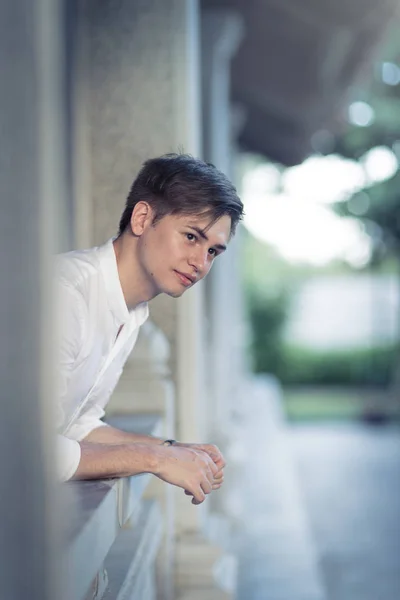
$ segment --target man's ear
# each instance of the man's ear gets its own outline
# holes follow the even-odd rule
[[[137,236],[141,236],[143,232],[153,221],[153,211],[151,207],[147,202],[143,201],[139,201],[134,207],[132,213],[130,222],[132,233]]]

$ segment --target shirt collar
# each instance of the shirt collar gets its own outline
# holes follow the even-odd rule
[[[140,304],[131,311],[128,310],[123,293],[119,277],[116,258],[113,243],[115,238],[111,238],[102,246],[98,248],[100,268],[102,272],[109,306],[119,325],[124,324],[131,320],[135,315],[136,326],[141,326],[147,318],[149,313],[148,308],[148,303],[144,302]]]

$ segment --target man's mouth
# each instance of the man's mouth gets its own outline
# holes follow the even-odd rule
[[[181,283],[186,287],[188,287],[194,283],[195,279],[190,275],[182,273],[178,271],[175,271]]]

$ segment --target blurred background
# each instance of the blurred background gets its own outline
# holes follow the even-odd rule
[[[398,24],[392,24],[387,30],[374,57],[362,67],[363,76],[352,82],[342,105],[333,111],[331,128],[323,126],[312,133],[306,158],[294,166],[290,152],[283,154],[281,146],[271,150],[266,158],[256,154],[243,154],[239,160],[244,201],[246,206],[243,276],[251,326],[251,349],[254,371],[273,373],[283,384],[285,407],[290,419],[347,418],[362,417],[373,420],[399,419],[398,347],[399,337],[398,192],[398,91],[400,72],[395,61],[399,51]],[[307,93],[302,85],[300,94]]]
[[[0,373],[3,405],[0,432],[2,454],[0,564],[1,598],[42,600],[137,599],[150,600],[395,600],[400,597],[400,192],[400,17],[398,0],[246,0],[4,0],[0,5],[0,61],[3,83],[0,101],[1,220]],[[235,182],[245,205],[245,219],[225,255],[217,261],[208,278],[178,300],[158,297],[108,406],[107,419],[120,427],[187,441],[214,441],[222,450],[228,462],[224,487],[197,508],[180,491],[143,476],[103,482],[56,483],[54,459],[54,335],[51,262],[54,253],[101,244],[115,234],[128,190],[145,158],[183,150],[213,163]]]

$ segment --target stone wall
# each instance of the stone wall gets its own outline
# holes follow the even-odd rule
[[[130,186],[144,159],[165,153],[182,150],[199,154],[199,122],[196,55],[197,47],[196,2],[189,0],[136,0],[102,1],[88,0],[78,4],[81,23],[77,39],[78,51],[77,72],[81,76],[74,82],[77,88],[75,109],[76,139],[83,142],[77,145],[81,158],[75,159],[76,177],[79,183],[77,213],[81,218],[77,225],[84,234],[77,236],[79,245],[99,244],[117,233],[118,224]],[[174,346],[177,328],[176,315],[178,304],[167,297],[161,297],[152,302],[151,313],[155,323],[162,329]]]

